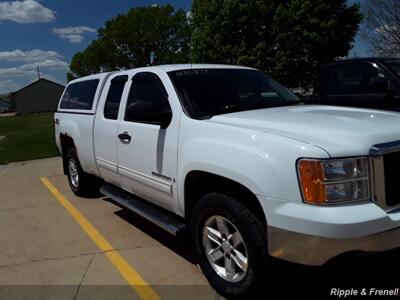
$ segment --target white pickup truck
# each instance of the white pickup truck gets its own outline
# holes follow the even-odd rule
[[[191,233],[200,266],[212,286],[227,298],[244,296],[265,279],[270,259],[269,254],[279,249],[285,259],[310,264],[321,264],[336,255],[351,250],[382,250],[400,247],[400,113],[329,106],[304,105],[288,90],[260,71],[246,67],[219,65],[165,65],[93,75],[71,81],[66,88],[55,114],[56,142],[63,159],[64,170],[74,194],[84,195],[98,188],[98,178],[103,179],[102,193],[173,234],[177,234],[186,228]]]

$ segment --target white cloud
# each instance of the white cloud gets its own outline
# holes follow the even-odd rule
[[[30,74],[33,70],[32,71],[28,70],[24,70],[16,67],[13,67],[9,68],[0,68],[0,79],[3,78],[9,78],[22,77]]]
[[[29,51],[22,51],[18,49],[11,51],[6,51],[0,52],[0,61],[10,61],[29,62],[33,62],[47,60],[52,60],[61,58],[61,55],[54,51],[49,51],[41,50],[37,49]]]
[[[16,91],[30,83],[34,82],[38,79],[36,70],[21,70],[17,68],[9,68],[5,69],[0,69],[0,94],[7,94],[13,91]],[[57,79],[54,75],[47,73],[40,72],[40,77],[45,78],[54,82],[64,85],[67,83],[65,81]]]
[[[43,68],[56,69],[63,69],[68,70],[68,63],[60,59],[63,57],[58,53],[54,51],[49,51],[41,50],[37,49],[29,51],[23,51],[16,49],[17,50],[0,52],[0,61],[12,62],[16,62],[25,63],[17,67],[0,68],[0,76],[3,74],[9,74],[9,76],[18,76],[25,71],[30,70],[36,70],[37,67]]]
[[[19,23],[27,23],[46,22],[50,22],[55,20],[55,12],[45,7],[41,4],[34,0],[25,0],[21,1],[0,2],[0,20],[7,21],[13,21]]]
[[[53,60],[49,59],[50,60],[46,60],[39,62],[27,64],[21,65],[23,66],[18,67],[18,69],[23,70],[27,70],[36,69],[37,67],[41,68],[58,69],[63,69],[67,70],[69,68],[67,63],[64,61],[57,59]]]
[[[93,33],[97,30],[86,26],[77,26],[75,27],[54,28],[53,28],[52,32],[56,34],[62,39],[64,39],[70,41],[68,42],[76,43],[80,43],[84,38],[84,34],[87,33]]]
[[[8,93],[18,88],[19,86],[19,84],[12,80],[9,79],[5,80],[0,80],[0,93]]]
[[[18,89],[30,82],[37,80],[37,67],[40,67],[41,78],[48,78],[51,80],[56,81],[54,76],[51,74],[60,74],[69,70],[69,67],[67,62],[63,60],[61,55],[54,51],[49,51],[37,49],[28,51],[24,51],[17,49],[10,51],[6,51],[0,52],[0,62],[6,62],[0,69],[0,93]],[[16,64],[10,67],[10,63]]]
[[[69,68],[67,63],[63,61],[59,60],[45,60],[45,61],[33,63],[26,64],[16,67],[0,68],[0,78],[14,78],[27,76],[31,76],[32,74],[36,74],[38,66],[42,71],[43,69],[48,70],[48,69],[55,70],[63,70],[67,71]]]

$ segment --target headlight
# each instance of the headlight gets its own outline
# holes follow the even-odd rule
[[[327,160],[307,159],[300,159],[298,162],[298,173],[304,201],[311,204],[326,204],[350,201],[359,201],[369,199],[369,182],[368,161],[366,157],[361,158],[331,159]]]

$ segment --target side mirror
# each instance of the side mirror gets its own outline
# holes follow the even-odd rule
[[[371,91],[381,93],[387,92],[389,86],[389,82],[388,79],[380,77],[376,76],[378,77],[374,77],[369,80],[368,86]]]
[[[132,103],[127,106],[125,114],[125,120],[128,121],[156,124],[160,125],[161,128],[164,129],[168,127],[172,119],[172,112],[169,108],[168,110],[162,109],[160,105],[153,101],[138,101]]]

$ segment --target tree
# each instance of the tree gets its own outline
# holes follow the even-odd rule
[[[175,10],[171,5],[165,6],[154,6],[133,8],[125,14],[121,14],[106,22],[104,26],[98,30],[98,37],[82,52],[76,53],[73,58],[70,67],[71,72],[68,76],[68,79],[79,76],[119,69],[124,69],[140,67],[154,64],[183,63],[189,61],[189,49],[191,33],[191,28],[186,13],[182,10]]]
[[[365,6],[366,15],[361,37],[370,45],[370,49],[373,54],[385,56],[400,56],[400,0],[368,0]]]
[[[339,56],[346,56],[351,47],[362,17],[357,4],[348,6],[345,0],[250,0],[246,1],[234,0],[194,0],[192,10],[193,25],[194,29],[192,36],[193,58],[195,62],[203,62],[239,64],[255,67],[267,72],[288,86],[309,88],[314,79],[318,65],[328,62]]]

